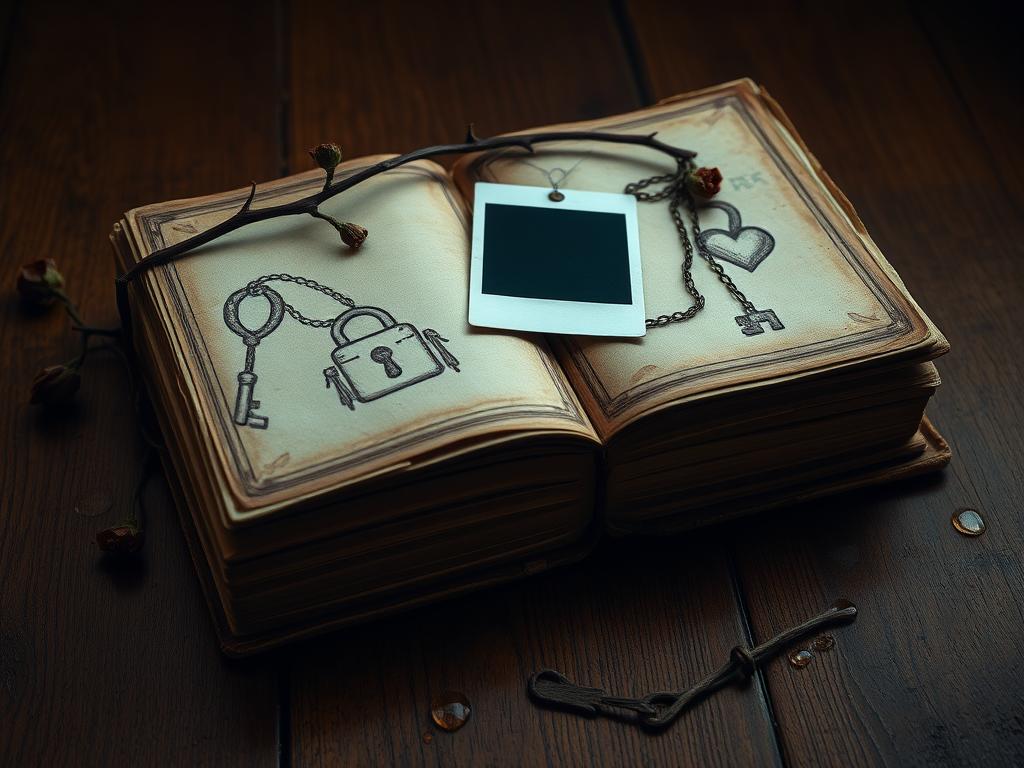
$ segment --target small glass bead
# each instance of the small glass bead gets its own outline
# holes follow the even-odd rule
[[[804,668],[813,660],[813,654],[810,650],[803,649],[791,652],[788,658],[791,665],[796,668]]]
[[[431,709],[431,716],[435,724],[443,730],[453,732],[461,728],[469,718],[471,713],[471,705],[463,694],[453,691],[446,691],[434,700]]]
[[[819,652],[831,650],[835,647],[836,643],[834,636],[830,634],[824,634],[815,638],[812,643],[812,649]]]
[[[951,521],[955,529],[962,534],[973,537],[979,536],[985,532],[986,526],[984,520],[975,509],[967,508],[958,510],[952,516]]]

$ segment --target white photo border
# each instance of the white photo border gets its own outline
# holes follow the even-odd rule
[[[629,337],[642,337],[646,331],[636,198],[630,195],[565,189],[558,189],[565,196],[559,203],[548,199],[552,188],[478,182],[475,184],[469,298],[469,322],[472,326],[573,335]],[[482,291],[486,205],[497,204],[561,210],[573,210],[621,214],[625,217],[631,297],[630,304],[615,304],[487,294]]]

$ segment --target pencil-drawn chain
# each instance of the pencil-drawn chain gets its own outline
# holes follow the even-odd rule
[[[281,273],[257,278],[229,296],[224,305],[224,319],[228,328],[242,339],[246,347],[245,367],[239,374],[233,416],[234,424],[261,429],[267,428],[270,419],[255,414],[261,403],[253,398],[257,376],[254,370],[256,346],[279,326],[284,314],[288,314],[304,325],[317,328],[329,327],[336,347],[332,355],[334,365],[323,369],[326,388],[334,389],[342,406],[354,411],[356,402],[367,403],[439,375],[447,368],[459,373],[461,364],[446,346],[451,341],[430,327],[422,333],[410,323],[397,323],[392,315],[384,309],[370,306],[358,307],[350,297],[310,279]],[[332,320],[319,320],[307,317],[286,302],[278,292],[266,284],[273,280],[294,283],[320,292],[347,306],[346,310]],[[269,302],[270,314],[264,325],[255,330],[246,327],[238,317],[242,300],[261,296]],[[361,317],[375,322],[380,328],[352,336],[348,329],[350,322]]]
[[[746,314],[737,318],[744,334],[750,336],[763,333],[763,328],[753,316],[763,314],[762,320],[768,320],[768,313],[773,319],[769,326],[775,331],[785,328],[771,309],[760,313],[716,260],[717,256],[752,272],[767,256],[774,247],[775,240],[769,232],[756,227],[743,227],[738,209],[722,201],[708,202],[703,206],[722,209],[728,217],[729,229],[702,232],[695,200],[685,183],[686,174],[695,167],[692,160],[679,159],[676,173],[658,175],[625,185],[624,193],[632,195],[640,202],[669,201],[669,212],[683,248],[684,257],[680,266],[683,285],[692,302],[688,308],[646,319],[645,324],[648,329],[659,328],[667,325],[692,319],[704,308],[706,301],[696,286],[692,274],[694,250],[682,211],[684,203],[688,212],[697,252],[705,261],[732,297],[744,310]],[[645,191],[649,186],[663,184],[662,189],[652,192]],[[741,322],[742,317],[750,318],[748,322]]]

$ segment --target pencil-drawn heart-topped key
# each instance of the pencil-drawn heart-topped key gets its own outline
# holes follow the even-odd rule
[[[255,351],[261,340],[274,331],[281,323],[284,312],[284,302],[279,293],[265,286],[259,286],[255,291],[248,287],[239,290],[229,296],[224,305],[224,320],[228,328],[242,339],[246,346],[245,368],[238,374],[238,386],[233,416],[235,424],[266,430],[270,419],[254,414],[260,405],[259,401],[252,399],[257,376],[254,372]],[[264,296],[270,304],[270,312],[267,320],[260,328],[253,330],[246,327],[239,319],[239,309],[242,302],[246,297]]]
[[[775,240],[772,234],[762,228],[754,226],[743,226],[741,217],[737,208],[726,202],[716,200],[704,204],[702,208],[716,208],[725,212],[728,218],[728,230],[716,229],[705,229],[698,234],[698,244],[710,254],[751,272],[771,253],[775,245]]]

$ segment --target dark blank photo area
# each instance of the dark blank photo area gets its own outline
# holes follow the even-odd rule
[[[625,215],[617,213],[563,210],[501,204],[486,204],[482,292],[488,294],[570,301],[628,305],[632,303]]]

